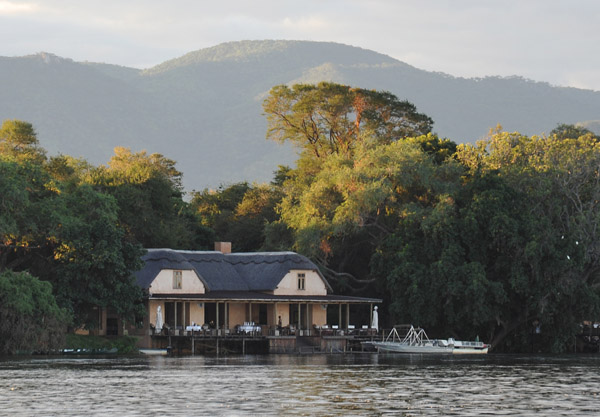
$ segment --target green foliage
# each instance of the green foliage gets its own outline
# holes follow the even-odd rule
[[[317,85],[297,84],[292,87],[281,85],[272,88],[268,97],[262,105],[268,121],[267,137],[281,142],[291,141],[315,157],[324,158],[333,154],[341,154],[349,156],[364,131],[370,131],[384,143],[410,136],[416,136],[430,132],[433,122],[430,118],[423,114],[417,113],[415,106],[407,101],[401,101],[390,92],[379,92],[326,82],[322,82]]]
[[[251,185],[247,183],[239,183],[225,187],[221,187],[215,191],[206,189],[201,192],[194,192],[190,205],[201,219],[204,226],[213,229],[217,240],[235,242],[235,251],[248,252],[263,250],[268,246],[273,247],[280,247],[284,239],[271,240],[275,235],[271,234],[267,245],[265,228],[270,224],[276,223],[278,219],[275,208],[281,198],[281,192],[277,184]],[[275,226],[268,228],[271,232],[275,230]]]
[[[283,186],[285,193],[279,208],[282,221],[295,231],[294,249],[306,254],[318,262],[335,289],[347,292],[362,293],[379,291],[384,287],[368,269],[374,251],[388,235],[394,232],[396,225],[406,214],[429,206],[459,178],[463,170],[454,162],[442,159],[444,151],[436,152],[447,146],[432,135],[389,142],[383,142],[373,135],[365,132],[355,143],[351,154],[334,154],[318,160],[305,154],[298,160],[298,168],[290,172]],[[427,143],[441,145],[436,148],[430,146],[427,154],[423,149]]]
[[[582,136],[591,135],[595,137],[595,139],[600,140],[600,137],[596,136],[593,132],[584,126],[568,124],[560,124],[550,132],[550,135],[554,135],[559,139],[576,139]]]
[[[42,281],[25,272],[17,273],[10,271],[0,272],[0,354],[12,354],[20,350],[29,351],[42,351],[46,352],[61,347],[64,342],[64,335],[69,318],[65,310],[58,307],[50,283]]]
[[[118,354],[128,354],[137,352],[136,343],[137,345],[138,338],[133,336],[106,337],[68,333],[66,336],[65,348],[72,349],[82,349],[97,350],[118,348]]]
[[[144,153],[132,155],[128,150],[119,150],[111,168],[94,168],[84,161],[65,156],[47,159],[20,158],[9,152],[0,153],[0,270],[29,271],[41,279],[53,284],[53,291],[59,305],[67,309],[73,317],[73,325],[90,325],[88,311],[95,306],[111,308],[126,318],[133,318],[140,308],[141,291],[133,281],[132,273],[141,266],[140,256],[143,252],[140,241],[165,246],[193,248],[207,243],[201,240],[212,233],[199,225],[196,218],[182,198],[179,183],[179,175],[174,169],[174,163],[154,154],[147,158]],[[142,233],[146,229],[154,230],[148,237]],[[148,221],[164,226],[152,228]],[[88,184],[96,179],[94,187]]]
[[[389,323],[411,322],[426,327],[434,334],[452,334],[460,338],[483,335],[500,349],[521,350],[527,347],[533,323],[541,323],[547,350],[560,351],[570,348],[578,323],[597,316],[600,309],[600,242],[599,180],[600,148],[595,136],[587,134],[573,138],[553,136],[546,138],[530,137],[496,130],[489,139],[474,146],[459,146],[430,134],[388,143],[371,129],[352,141],[351,152],[303,153],[295,169],[287,172],[282,187],[284,195],[278,207],[280,219],[276,224],[293,230],[294,248],[316,260],[337,291],[379,295],[389,307]]]
[[[28,196],[26,183],[21,176],[17,175],[19,170],[17,164],[5,161],[0,158],[0,236],[4,237],[4,243],[6,244],[8,239],[18,233],[20,218],[25,208],[28,204]]]
[[[45,151],[39,147],[37,137],[32,125],[29,123],[18,120],[5,120],[0,128],[0,154],[7,156],[11,156],[18,160],[40,163],[45,160]]]
[[[54,267],[53,272],[44,277],[54,283],[58,302],[74,311],[76,324],[90,324],[83,322],[88,316],[84,313],[94,306],[109,307],[125,317],[133,318],[137,310],[136,303],[142,296],[141,290],[133,281],[132,272],[140,268],[143,251],[139,244],[128,241],[123,230],[118,227],[117,205],[114,198],[94,191],[91,186],[83,185],[64,197],[64,214],[58,236],[59,243],[53,251]]]
[[[504,286],[509,301],[497,315],[496,338],[500,341],[509,333],[515,336],[529,332],[534,319],[542,325],[544,335],[556,351],[568,349],[579,324],[584,320],[598,317],[600,306],[598,299],[600,283],[599,269],[600,251],[600,226],[599,185],[600,147],[597,140],[589,133],[572,140],[554,135],[547,138],[527,137],[519,134],[498,131],[487,140],[474,147],[464,146],[459,149],[458,158],[470,168],[472,177],[498,177],[513,194],[522,193],[523,198],[507,198],[503,216],[475,218],[474,224],[486,224],[488,240],[503,251],[485,256],[494,262],[486,266],[486,276],[493,278],[498,270],[508,281]],[[502,195],[495,190],[490,197],[497,198]],[[518,211],[511,211],[510,206],[520,207]]]
[[[111,159],[107,167],[101,167],[89,171],[85,177],[85,181],[93,185],[97,189],[114,197],[119,208],[119,222],[131,237],[147,248],[158,247],[167,247],[177,249],[205,249],[211,245],[213,240],[213,232],[201,225],[192,208],[184,201],[181,183],[182,174],[175,167],[175,162],[158,154],[147,155],[146,152],[132,153],[128,148],[115,148],[115,154]]]

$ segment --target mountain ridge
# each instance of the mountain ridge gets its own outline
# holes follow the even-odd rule
[[[558,124],[595,121],[600,113],[600,92],[557,86],[518,77],[487,77],[471,79],[422,70],[378,52],[330,42],[288,41],[267,40],[230,42],[191,52],[147,69],[138,69],[103,63],[77,62],[45,52],[24,57],[0,57],[0,76],[6,87],[0,98],[0,119],[23,119],[34,124],[41,144],[52,154],[60,152],[84,157],[94,164],[107,163],[115,146],[160,153],[177,162],[177,167],[183,172],[185,190],[198,189],[239,181],[269,181],[278,164],[293,164],[296,156],[292,147],[265,140],[266,121],[262,113],[262,102],[273,85],[330,81],[365,88],[388,91],[415,104],[419,111],[433,118],[435,132],[458,143],[473,142],[485,135],[499,123],[507,130],[531,135],[547,133]]]

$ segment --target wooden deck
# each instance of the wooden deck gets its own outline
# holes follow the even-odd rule
[[[309,330],[294,331],[293,333],[282,331],[259,332],[243,333],[231,332],[226,329],[211,329],[200,331],[189,332],[178,330],[151,335],[151,348],[167,349],[175,355],[216,354],[254,354],[287,353],[307,354],[359,352],[363,351],[362,342],[371,341],[379,337],[377,333],[373,331],[367,332],[330,329],[325,331]]]

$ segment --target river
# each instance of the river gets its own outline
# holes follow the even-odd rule
[[[114,358],[84,357],[22,357],[0,359],[0,415],[13,416],[175,416],[224,415],[228,416],[265,415],[452,415],[468,416],[493,415],[600,415],[600,356],[528,356],[494,355],[467,357],[435,357],[365,354],[333,355],[281,355],[209,357],[118,357]]]

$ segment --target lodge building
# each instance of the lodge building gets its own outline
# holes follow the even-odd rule
[[[214,251],[194,251],[163,249],[149,249],[142,258],[144,265],[135,275],[137,284],[143,289],[145,296],[146,317],[140,319],[137,325],[122,328],[129,334],[139,336],[139,348],[162,348],[178,343],[190,347],[189,339],[208,338],[233,339],[250,335],[266,342],[268,351],[297,351],[299,347],[298,338],[303,338],[320,349],[346,349],[348,337],[377,333],[371,327],[374,304],[382,303],[380,299],[334,295],[331,287],[316,265],[304,256],[293,252],[232,253],[230,242],[216,242]],[[105,335],[115,319],[104,313]],[[112,329],[113,332],[121,333],[121,329]]]

